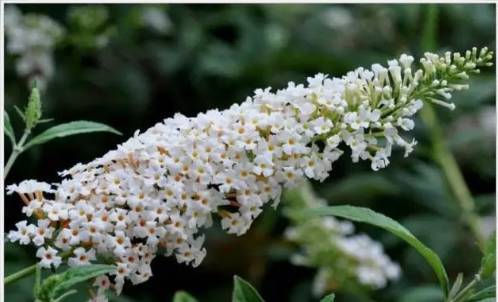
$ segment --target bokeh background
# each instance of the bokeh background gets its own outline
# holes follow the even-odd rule
[[[52,182],[59,181],[56,172],[103,154],[139,129],[143,130],[177,112],[190,116],[211,108],[226,108],[234,102],[241,102],[257,88],[270,86],[277,88],[285,86],[288,81],[304,82],[307,76],[322,72],[337,77],[356,67],[382,63],[405,52],[419,57],[429,46],[438,51],[464,51],[470,47],[495,46],[495,6],[490,4],[455,4],[438,6],[436,16],[432,15],[432,43],[427,42],[428,5],[409,4],[377,5],[309,4],[304,5],[100,5],[24,4],[15,6],[24,14],[40,14],[51,18],[63,28],[56,43],[44,49],[52,59],[53,72],[43,65],[21,73],[16,65],[22,55],[5,51],[5,106],[19,134],[23,127],[12,106],[24,107],[29,93],[29,82],[34,77],[41,79],[44,116],[59,122],[84,119],[107,123],[123,133],[124,137],[107,134],[88,134],[53,141],[22,154],[6,181],[6,185],[30,178]],[[345,156],[337,163],[332,176],[326,182],[313,184],[316,192],[331,204],[350,204],[370,207],[398,220],[440,255],[452,280],[459,271],[470,277],[479,265],[480,253],[473,237],[465,226],[445,177],[430,155],[430,132],[419,120],[414,134],[419,144],[409,160],[402,158],[402,152],[397,152],[388,168],[374,173],[366,163],[354,164]],[[184,289],[203,301],[230,301],[233,274],[238,274],[251,282],[268,301],[316,301],[311,292],[311,283],[316,270],[292,265],[288,259],[297,247],[281,244],[283,232],[288,222],[279,209],[268,208],[247,235],[237,238],[213,229],[207,231],[207,258],[197,269],[177,264],[174,259],[159,257],[152,263],[154,277],[146,283],[135,286],[127,285],[122,296],[113,301],[169,301],[176,290]],[[444,131],[445,142],[454,154],[475,200],[484,233],[491,233],[495,225],[495,72],[493,67],[472,78],[470,90],[455,94],[456,111],[436,110]],[[380,290],[353,292],[338,289],[337,301],[436,301],[437,285],[430,269],[418,254],[401,241],[381,231],[363,226],[357,228],[383,243],[387,254],[402,266],[402,278]],[[6,274],[35,262],[33,249],[6,244]],[[31,301],[32,277],[6,288],[6,301]],[[21,203],[15,198],[5,196],[5,229],[9,230],[22,218]],[[84,301],[84,293],[72,301]],[[6,140],[5,156],[11,149]]]

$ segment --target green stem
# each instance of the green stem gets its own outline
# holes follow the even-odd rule
[[[421,112],[421,118],[430,130],[433,150],[433,156],[442,169],[449,186],[455,197],[455,200],[462,211],[462,217],[474,235],[480,246],[484,246],[485,239],[480,228],[480,218],[475,212],[475,203],[469,189],[459,168],[455,158],[445,143],[442,129],[432,106],[427,102]]]
[[[17,281],[21,279],[34,273],[36,273],[35,280],[35,288],[40,285],[41,277],[41,267],[39,267],[38,264],[34,264],[21,270],[14,273],[4,278],[4,285]],[[72,248],[68,250],[61,253],[60,252],[60,257],[64,260],[68,258],[73,253],[74,249],[75,248]],[[38,266],[38,270],[37,269]]]
[[[77,293],[77,290],[76,289],[72,289],[58,297],[58,298],[53,301],[55,302],[59,302],[61,301],[68,296]]]
[[[26,140],[30,134],[31,130],[26,128],[23,134],[23,135],[19,141],[19,142],[14,145],[12,151],[6,164],[4,168],[4,179],[6,178],[15,161],[20,154],[24,151],[23,147]]]
[[[484,246],[485,239],[480,229],[480,218],[475,212],[475,203],[473,198],[453,155],[445,143],[443,132],[436,114],[430,102],[426,101],[421,111],[421,117],[423,121],[429,129],[431,136],[434,159],[438,162],[453,193],[455,200],[462,211],[462,217],[474,235],[480,246]],[[423,29],[421,45],[426,50],[434,51],[437,47],[437,32],[438,8],[436,4],[426,5],[425,16],[425,25]]]
[[[34,273],[35,273],[37,265],[38,264],[34,264],[34,265],[27,267],[8,276],[4,278],[4,285],[6,285],[10,283],[12,283],[30,275]]]

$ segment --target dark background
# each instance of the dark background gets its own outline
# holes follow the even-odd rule
[[[425,51],[420,44],[428,5],[213,5],[154,5],[171,23],[165,34],[152,30],[141,18],[145,5],[101,5],[108,15],[104,22],[83,29],[68,18],[71,10],[84,5],[25,5],[16,5],[24,13],[35,13],[50,16],[66,28],[66,35],[54,51],[55,72],[42,95],[45,117],[55,118],[55,123],[83,119],[107,123],[122,132],[124,137],[107,134],[90,134],[55,140],[21,155],[6,181],[8,185],[29,178],[52,182],[59,180],[56,172],[101,155],[133,134],[136,129],[143,130],[178,112],[191,116],[211,108],[226,108],[234,102],[241,102],[257,88],[285,86],[288,81],[304,82],[307,76],[322,72],[337,77],[356,67],[386,62],[404,52],[419,56]],[[381,172],[372,172],[367,164],[352,164],[345,155],[335,167],[333,175],[324,183],[315,185],[317,192],[333,204],[346,203],[370,207],[400,221],[424,242],[440,254],[452,281],[459,271],[470,277],[478,266],[480,254],[471,236],[464,226],[445,179],[438,167],[428,155],[428,131],[418,120],[414,134],[419,143],[414,154],[408,159],[402,158],[402,151],[395,152],[391,165]],[[279,211],[268,208],[249,233],[239,238],[226,235],[214,228],[207,231],[208,255],[202,265],[195,269],[177,264],[173,259],[158,257],[153,264],[154,278],[138,286],[126,285],[121,300],[168,301],[176,290],[185,289],[203,301],[229,301],[234,273],[242,276],[256,286],[268,301],[311,301],[310,286],[315,270],[292,266],[288,260],[288,253],[272,249],[288,222]],[[472,78],[470,90],[455,94],[456,111],[436,110],[444,128],[446,141],[455,155],[476,201],[478,211],[488,223],[487,232],[494,228],[495,178],[495,76],[493,67]],[[486,4],[466,5],[439,5],[436,34],[438,50],[464,51],[470,47],[495,46],[495,6]],[[395,238],[381,231],[358,226],[374,238],[383,242],[388,254],[402,266],[403,274],[400,280],[379,291],[371,291],[368,298],[349,293],[339,294],[337,301],[424,301],[424,295],[434,290],[436,282],[429,268],[415,252]],[[19,134],[23,126],[16,117],[12,105],[23,107],[29,93],[27,79],[17,76],[15,70],[16,56],[5,54],[5,106]],[[6,274],[34,262],[34,250],[6,244]],[[5,229],[9,230],[22,218],[21,204],[16,198],[5,196]],[[32,279],[27,279],[6,289],[6,301],[30,301]],[[99,47],[94,40],[99,35],[107,36],[108,44]],[[6,141],[6,157],[11,152]]]

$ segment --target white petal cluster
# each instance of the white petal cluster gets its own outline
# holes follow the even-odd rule
[[[191,118],[178,114],[159,123],[141,134],[137,131],[134,136],[116,149],[87,164],[79,164],[60,174],[66,178],[48,189],[42,184],[33,185],[33,191],[26,189],[27,183],[9,187],[9,192],[16,191],[27,202],[23,212],[40,220],[41,226],[21,224],[19,230],[10,232],[9,239],[23,243],[31,241],[37,246],[49,246],[57,250],[70,265],[93,262],[95,258],[118,266],[111,280],[118,293],[127,278],[134,284],[146,281],[152,274],[150,264],[157,254],[174,255],[179,262],[199,265],[206,254],[200,230],[213,224],[213,214],[220,217],[222,228],[232,234],[243,235],[267,203],[278,204],[282,189],[294,186],[299,179],[306,178],[322,181],[329,175],[333,163],[348,149],[353,161],[369,160],[374,171],[387,166],[393,146],[404,148],[406,156],[412,151],[415,142],[403,138],[400,134],[413,128],[412,116],[421,108],[425,98],[446,105],[436,97],[441,94],[445,97],[457,87],[450,75],[475,70],[478,63],[467,67],[468,62],[488,62],[472,53],[454,68],[443,59],[430,53],[421,61],[425,70],[411,71],[412,57],[402,55],[399,60],[389,61],[389,67],[374,64],[371,71],[360,67],[341,78],[329,78],[321,73],[307,79],[307,85],[290,83],[286,88],[272,92],[270,88],[256,90],[254,95],[224,111],[211,110]],[[46,229],[55,228],[58,232],[45,232],[43,236],[36,235],[41,227]],[[59,262],[43,258],[46,263],[56,266]]]
[[[342,287],[347,287],[347,282],[352,282],[375,289],[385,287],[388,281],[399,279],[401,272],[399,265],[393,262],[384,252],[382,245],[364,234],[354,234],[354,225],[348,221],[341,221],[333,217],[326,217],[314,219],[304,218],[290,214],[291,225],[285,231],[285,237],[299,246],[300,251],[292,255],[291,262],[296,265],[314,267],[318,269],[313,282],[313,294],[320,297],[330,291],[335,291]],[[322,207],[327,205],[326,201],[317,197],[313,192],[309,184],[303,183],[296,189],[288,192],[286,198],[285,209],[291,211],[299,211],[304,209]]]
[[[5,31],[7,39],[7,45],[6,50],[8,54],[16,55],[16,71],[21,77],[36,78],[42,88],[47,79],[51,77],[54,71],[53,54],[55,45],[58,40],[63,35],[64,29],[55,21],[45,15],[27,14],[23,15],[15,5],[7,5],[5,8]]]
[[[173,28],[173,24],[169,17],[165,11],[160,8],[162,7],[152,6],[148,5],[148,6],[139,8],[141,15],[141,21],[143,25],[149,28],[153,31],[159,34],[167,34],[171,32]]]
[[[363,234],[347,237],[343,237],[336,241],[340,250],[354,258],[358,263],[355,272],[360,283],[365,285],[369,285],[375,288],[381,288],[386,286],[388,280],[395,280],[399,278],[401,272],[400,267],[389,258],[384,252],[382,245]]]

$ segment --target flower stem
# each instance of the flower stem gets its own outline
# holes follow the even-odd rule
[[[23,147],[26,140],[30,134],[31,130],[26,128],[24,131],[23,135],[19,141],[19,142],[14,145],[12,151],[6,164],[4,168],[4,179],[6,178],[15,161],[20,154],[24,151]]]
[[[481,247],[484,246],[485,239],[483,234],[480,229],[480,218],[475,212],[475,202],[453,155],[445,143],[443,132],[436,114],[430,102],[425,102],[424,106],[421,111],[421,118],[431,133],[432,149],[434,159],[438,162],[453,193],[456,202],[463,212],[462,217],[472,232]],[[425,25],[423,31],[421,44],[424,49],[433,50],[437,49],[437,32],[438,6],[434,4],[426,6],[425,15]]]
[[[38,264],[34,264],[21,270],[14,273],[4,278],[4,285],[15,282],[34,273],[35,273],[37,265]]]
[[[433,157],[440,166],[451,189],[455,197],[455,200],[462,211],[462,217],[472,232],[480,246],[484,246],[485,239],[480,229],[480,218],[475,212],[475,203],[473,198],[455,159],[453,155],[445,143],[442,129],[433,108],[430,104],[426,103],[421,112],[421,117],[431,132],[432,147]]]
[[[11,283],[30,275],[36,272],[38,274],[36,275],[35,286],[39,285],[41,277],[41,268],[39,268],[38,273],[37,270],[38,263],[36,263],[32,265],[12,274],[4,278],[4,284],[6,284]],[[73,252],[75,248],[72,248],[66,251],[65,251],[60,254],[61,258],[64,259],[68,258]]]
[[[55,302],[59,302],[61,301],[68,296],[77,293],[77,290],[76,289],[72,289],[58,297],[58,298],[53,301]]]

